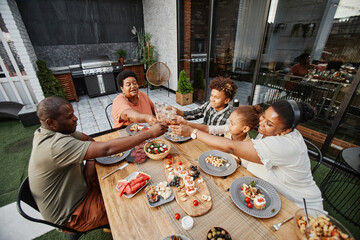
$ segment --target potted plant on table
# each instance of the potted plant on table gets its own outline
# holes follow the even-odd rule
[[[125,50],[120,48],[120,49],[117,50],[117,55],[121,64],[124,64],[124,58],[126,57],[127,53]]]
[[[176,102],[181,105],[187,105],[192,103],[193,101],[193,89],[190,83],[186,73],[183,69],[180,73],[178,81],[178,83],[176,95]]]

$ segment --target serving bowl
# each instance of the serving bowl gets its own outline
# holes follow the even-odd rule
[[[221,239],[227,240],[231,240],[232,239],[230,235],[227,230],[226,230],[221,227],[213,227],[208,231],[206,236],[206,240],[210,240],[216,238],[214,239],[219,239],[214,237],[216,236],[214,235],[218,235]],[[208,235],[211,234],[210,236]]]
[[[144,147],[145,154],[151,159],[156,160],[163,160],[169,153],[171,149],[171,145],[169,141],[162,139],[155,139],[145,144]],[[166,144],[167,148],[167,150],[165,152],[157,154],[153,154],[148,152],[147,150],[150,146],[153,143],[158,144],[158,145],[162,143]]]
[[[317,234],[323,233],[319,237],[323,236],[326,237],[330,237],[338,234],[343,236],[347,235],[347,237],[339,238],[340,239],[354,239],[349,230],[333,217],[321,211],[311,208],[307,208],[309,219],[310,229],[312,237],[316,237],[315,226],[317,226]],[[305,209],[300,209],[296,211],[294,218],[295,230],[298,238],[302,240],[306,240],[310,239],[309,234],[305,234],[306,220]],[[326,223],[331,222],[331,225]],[[325,217],[325,219],[322,218]],[[326,227],[323,226],[326,225]]]

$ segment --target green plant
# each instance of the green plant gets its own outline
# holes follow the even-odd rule
[[[45,61],[41,60],[37,60],[36,63],[38,68],[37,75],[38,78],[45,97],[54,96],[65,98],[65,92],[57,78],[53,75],[52,71],[48,68],[47,67]]]
[[[194,89],[205,90],[205,81],[203,69],[200,67],[198,67],[195,71],[194,81],[193,82],[192,86]]]
[[[193,89],[190,83],[186,73],[185,70],[182,70],[180,73],[177,88],[177,92],[181,93],[182,94],[192,93],[193,91]]]
[[[136,48],[136,52],[138,57],[141,59],[141,63],[145,65],[145,69],[149,67],[152,63],[156,62],[157,58],[157,52],[155,48],[156,47],[151,44],[151,40],[152,36],[150,33],[146,33],[141,30],[137,31],[136,32],[136,36],[138,40],[138,44]]]
[[[124,50],[120,48],[120,49],[117,50],[117,54],[118,58],[125,58],[127,54],[126,50]]]

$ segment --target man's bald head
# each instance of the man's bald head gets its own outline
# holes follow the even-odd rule
[[[57,119],[59,114],[59,110],[62,105],[66,105],[71,104],[66,99],[58,97],[47,97],[40,102],[37,107],[37,115],[40,121],[45,121],[48,119],[56,120]]]

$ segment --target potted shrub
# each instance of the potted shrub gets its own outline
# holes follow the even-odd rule
[[[141,62],[144,66],[145,70],[149,68],[157,59],[157,52],[154,45],[151,44],[151,40],[152,36],[150,33],[146,33],[141,30],[137,31],[136,30],[136,34],[138,42],[136,49],[137,56],[139,57]]]
[[[121,64],[124,64],[124,58],[126,57],[127,53],[126,51],[120,48],[120,49],[117,50],[117,55]]]
[[[200,67],[198,67],[195,71],[195,75],[194,80],[192,86],[194,90],[194,98],[200,101],[204,101],[205,99],[205,81],[203,69]]]
[[[180,73],[178,81],[176,96],[176,102],[181,105],[187,105],[192,103],[193,101],[193,89],[190,83],[186,73],[183,69]]]
[[[36,63],[38,68],[37,75],[38,78],[43,92],[45,97],[55,96],[65,98],[65,91],[62,87],[58,79],[54,76],[52,71],[48,68],[47,67],[45,61],[41,60],[37,60]]]

